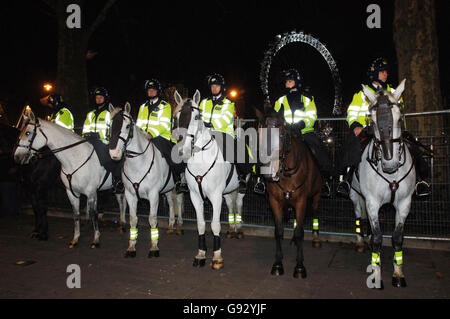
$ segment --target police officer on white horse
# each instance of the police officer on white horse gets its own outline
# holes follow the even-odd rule
[[[166,160],[171,169],[176,187],[177,193],[183,193],[188,192],[187,184],[182,180],[181,176],[184,172],[185,166],[184,162],[179,163],[175,163],[171,156],[172,149],[175,143],[171,141],[171,130],[172,114],[171,105],[161,98],[162,88],[160,82],[156,79],[146,80],[144,87],[147,101],[141,105],[138,114],[136,125],[142,130],[148,134],[148,138],[152,139],[153,143],[161,153]]]
[[[100,87],[94,90],[94,107],[87,115],[83,127],[82,136],[89,140],[89,141],[94,147],[101,164],[109,172],[111,172],[113,179],[113,187],[115,193],[119,194],[124,192],[124,187],[121,178],[121,172],[123,161],[116,162],[111,159],[107,145],[109,144],[109,133],[111,122],[110,112],[109,112],[108,107],[110,100],[108,91],[104,87]]]
[[[350,189],[353,173],[359,164],[365,143],[361,144],[361,142],[367,142],[371,139],[371,135],[368,130],[366,117],[369,115],[368,107],[370,102],[361,90],[355,94],[351,103],[347,110],[347,122],[350,128],[350,132],[343,146],[343,152],[339,168],[341,175],[339,184],[336,190],[338,196],[349,198]],[[422,152],[418,146],[416,140],[411,133],[404,131],[403,136],[408,142],[409,149],[414,159],[418,180],[416,186],[416,195],[420,197],[430,195],[429,170],[428,163],[424,160]],[[374,60],[369,67],[367,72],[368,80],[367,88],[374,93],[380,89],[384,89],[393,93],[394,89],[387,83],[389,68],[387,60],[381,57]],[[400,102],[404,102],[401,97]],[[403,104],[402,109],[406,108]]]

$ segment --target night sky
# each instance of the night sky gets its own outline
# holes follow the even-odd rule
[[[206,75],[216,72],[224,75],[229,89],[238,88],[245,103],[247,112],[251,117],[253,107],[263,105],[259,79],[260,65],[264,53],[277,34],[296,30],[311,34],[325,44],[337,62],[343,86],[343,110],[347,107],[353,94],[366,79],[365,74],[369,63],[378,56],[386,56],[392,67],[389,82],[395,86],[398,82],[395,50],[392,38],[393,1],[322,1],[316,0],[294,1],[162,1],[132,1],[118,0],[103,23],[90,40],[89,49],[99,54],[87,63],[90,90],[98,85],[106,87],[112,96],[112,103],[119,105],[129,100],[135,107],[144,101],[143,85],[146,78],[158,78],[164,85],[181,84],[188,88],[191,96],[198,87],[203,95],[207,94]],[[2,0],[0,6],[0,33],[3,44],[1,48],[0,100],[6,101],[11,123],[14,119],[13,114],[26,103],[38,106],[38,99],[43,96],[42,85],[45,81],[53,82],[56,77],[57,37],[56,18],[50,14],[42,1]],[[305,85],[309,86],[316,99],[319,116],[331,115],[334,94],[331,73],[321,55],[306,44],[287,46],[274,60],[270,81],[273,88],[273,100],[280,93],[281,83],[277,85],[278,71],[294,66],[303,74]],[[450,23],[450,0],[436,0],[441,84],[445,105],[449,105],[450,89],[449,37]],[[366,6],[372,2],[381,6],[381,29],[368,29],[366,25]],[[105,1],[86,1],[86,7],[82,8],[84,23],[90,23]]]

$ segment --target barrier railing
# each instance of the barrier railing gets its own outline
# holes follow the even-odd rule
[[[449,166],[450,150],[450,109],[445,111],[406,114],[407,128],[419,141],[433,150],[435,156],[425,158],[430,167],[432,192],[431,196],[421,200],[414,198],[409,216],[405,225],[405,236],[412,238],[428,238],[436,240],[450,240],[450,170]],[[355,218],[352,202],[337,197],[334,193],[330,199],[322,199],[319,206],[320,231],[348,235],[353,235]],[[264,227],[272,227],[273,223],[271,210],[266,197],[253,192],[254,181],[250,179],[244,203],[243,216],[243,224],[247,226]],[[344,118],[318,118],[315,133],[320,135],[326,144],[329,152],[330,158],[335,164],[339,157],[339,153],[348,130],[348,126]],[[380,212],[380,225],[384,234],[391,235],[394,229],[395,212],[388,207],[383,207]],[[62,185],[50,192],[50,206],[66,209],[71,207]],[[100,210],[117,212],[118,208],[115,198],[110,192],[100,193],[99,204]],[[187,193],[185,200],[183,219],[188,220],[195,220],[195,211]],[[168,218],[168,206],[164,196],[160,201],[158,216],[162,218]],[[138,206],[138,214],[142,216],[148,216],[149,210],[149,202],[141,200]],[[285,227],[293,227],[294,212],[288,211],[283,218]],[[238,125],[244,128],[251,126],[256,127],[256,120],[238,120]],[[205,204],[205,219],[210,220],[212,216],[212,208],[208,200]],[[305,230],[311,230],[312,226],[311,214],[306,214]],[[226,224],[228,219],[226,206],[223,202],[221,221]],[[410,123],[409,118],[415,118],[419,123],[416,127]],[[334,191],[338,183],[337,178],[331,183]],[[430,127],[424,127],[422,122],[434,124]],[[81,207],[86,207],[84,198]],[[368,228],[367,224],[362,228]]]

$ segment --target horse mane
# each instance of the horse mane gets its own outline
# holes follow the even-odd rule
[[[55,123],[39,118],[38,117],[39,123],[43,123],[47,125],[47,124],[56,129],[59,133],[69,135],[79,140],[83,139],[84,138],[73,131],[63,127]]]

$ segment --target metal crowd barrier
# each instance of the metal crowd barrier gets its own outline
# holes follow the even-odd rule
[[[426,160],[430,166],[432,193],[430,197],[422,200],[414,198],[409,216],[405,225],[405,235],[409,238],[428,238],[436,240],[450,240],[450,170],[449,166],[450,150],[449,138],[450,134],[450,110],[444,111],[406,114],[407,129],[417,137],[419,141],[433,150],[434,154],[432,158],[426,156]],[[331,198],[321,200],[319,210],[320,231],[344,235],[354,235],[355,218],[352,202],[336,197],[334,193]],[[272,215],[267,197],[253,193],[254,180],[250,179],[247,192],[244,199],[243,218],[243,226],[260,227],[273,227]],[[328,149],[330,158],[336,165],[340,150],[348,132],[348,126],[343,118],[318,118],[315,132],[321,136]],[[61,182],[50,194],[50,206],[70,210],[71,206]],[[380,223],[383,234],[391,235],[394,229],[395,217],[395,212],[387,207],[383,207],[380,212]],[[118,213],[118,206],[114,196],[107,191],[99,194],[99,210]],[[193,221],[197,218],[188,194],[186,193],[183,219]],[[159,218],[168,218],[168,207],[165,197],[161,197],[158,214]],[[140,200],[138,207],[138,215],[147,217],[149,213],[149,203],[145,200]],[[284,217],[285,227],[292,228],[295,216],[292,211],[288,211]],[[251,126],[256,128],[256,120],[239,120],[238,125],[244,128]],[[205,202],[205,218],[209,221],[212,217],[211,203]],[[222,208],[221,221],[225,224],[228,220],[227,209],[224,201]],[[312,230],[312,221],[311,214],[307,213],[305,223],[305,230]],[[409,119],[413,119],[432,124],[421,128]],[[338,181],[334,179],[332,185],[333,191],[337,188]],[[83,199],[81,209],[85,208],[85,199]],[[368,228],[367,224],[362,226]],[[328,135],[323,134],[328,131]]]

